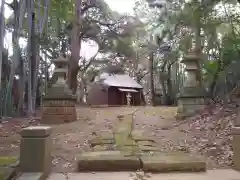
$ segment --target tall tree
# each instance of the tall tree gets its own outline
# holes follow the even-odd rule
[[[4,38],[5,24],[4,9],[5,11],[4,5],[5,7],[5,1],[3,0],[1,1],[0,14],[0,90],[2,86],[2,67],[4,47]]]

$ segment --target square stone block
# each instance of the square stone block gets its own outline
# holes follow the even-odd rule
[[[71,100],[66,100],[62,99],[64,100],[44,100],[42,108],[42,114],[41,123],[44,124],[59,124],[76,121],[77,119],[77,115],[75,106],[75,102]]]
[[[197,157],[194,157],[188,154],[184,153],[169,154],[161,153],[152,153],[154,154],[148,153],[144,153],[140,158],[142,162],[144,171],[157,172],[161,172],[180,171],[194,171],[198,172],[207,170],[206,169],[206,163],[201,159]]]
[[[232,143],[233,149],[233,159],[234,169],[239,170],[240,172],[240,127],[235,127],[232,129],[233,139]]]
[[[130,153],[118,151],[100,151],[98,152],[90,152],[82,153],[78,158],[78,171],[82,172],[83,171],[131,171],[139,169],[141,166],[139,158],[133,156],[132,157]]]
[[[49,173],[51,168],[52,159],[51,154],[51,147],[52,143],[51,136],[47,136],[49,137],[24,137],[21,139],[20,152],[20,170],[23,172],[42,172]]]

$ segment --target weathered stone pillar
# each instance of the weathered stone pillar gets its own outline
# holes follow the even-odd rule
[[[55,75],[57,80],[56,81],[48,91],[46,95],[43,99],[42,115],[41,122],[41,123],[46,124],[60,124],[62,123],[76,121],[77,119],[75,104],[77,99],[75,95],[73,95],[66,82],[66,77],[68,69],[67,70],[68,60],[60,56],[58,59],[53,60],[54,64],[55,62],[55,66],[54,75]]]
[[[205,91],[203,87],[201,87],[199,82],[197,81],[198,65],[198,61],[200,61],[200,58],[194,54],[189,54],[181,61],[186,65],[185,70],[187,73],[187,78],[185,83],[183,87],[180,91],[178,99],[178,117],[184,117],[193,115],[197,110],[201,110],[204,106],[205,101],[204,100],[205,95]]]
[[[52,141],[51,136],[52,128],[47,126],[29,126],[31,127],[24,128],[21,133],[22,139],[21,138],[20,153],[20,168],[21,172],[42,172],[46,174],[50,173],[51,169],[52,160],[51,155],[51,151]]]
[[[232,157],[233,161],[234,169],[239,170],[240,172],[240,127],[233,127],[232,131],[233,139],[232,143],[233,151],[233,159]]]

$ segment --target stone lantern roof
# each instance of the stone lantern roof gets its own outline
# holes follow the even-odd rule
[[[197,71],[198,69],[198,63],[200,60],[199,56],[195,55],[197,54],[191,53],[187,55],[186,55],[182,61],[180,62],[186,65],[185,69],[187,72],[190,71]]]

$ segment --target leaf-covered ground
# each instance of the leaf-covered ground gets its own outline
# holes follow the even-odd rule
[[[206,157],[209,169],[226,167],[232,164],[231,136],[229,134],[232,126],[232,122],[236,116],[236,108],[223,108],[220,106],[216,106],[212,107],[209,107],[199,115],[197,115],[184,121],[175,120],[176,111],[176,107],[147,107],[125,108],[118,107],[110,108],[77,108],[79,120],[70,124],[66,124],[53,126],[54,131],[53,132],[53,171],[62,172],[73,172],[76,168],[76,155],[83,151],[89,150],[89,146],[88,141],[93,135],[102,130],[112,130],[117,116],[121,114],[126,114],[134,112],[134,118],[135,128],[144,131],[154,137],[163,151],[177,150],[200,154]],[[18,155],[19,151],[20,138],[19,133],[22,127],[38,124],[38,118],[31,120],[27,119],[10,119],[0,124],[0,155]]]

